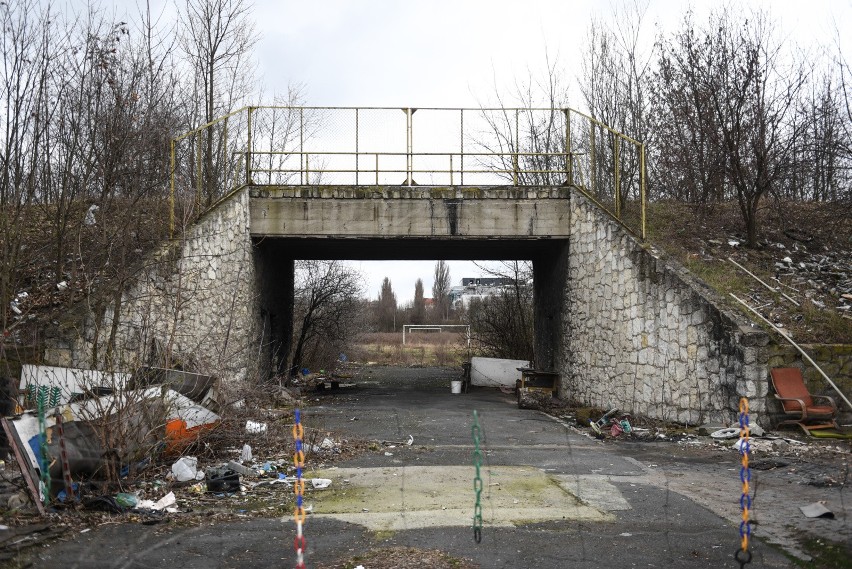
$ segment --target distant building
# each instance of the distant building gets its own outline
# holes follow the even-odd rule
[[[462,278],[462,284],[452,287],[449,294],[452,308],[468,308],[473,299],[482,299],[500,294],[505,289],[514,285],[514,279],[506,277],[472,277],[468,278]]]

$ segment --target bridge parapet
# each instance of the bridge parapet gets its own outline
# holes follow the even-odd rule
[[[202,212],[226,194],[243,186],[372,187],[376,186],[425,187],[437,193],[441,187],[576,187],[636,234],[644,239],[645,168],[644,145],[587,115],[568,108],[444,108],[260,107],[245,107],[174,139],[171,154],[172,229],[176,218],[192,219],[190,212]]]

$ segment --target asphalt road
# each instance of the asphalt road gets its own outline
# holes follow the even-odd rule
[[[682,468],[693,477],[676,476],[659,465],[583,435],[540,412],[518,409],[512,397],[491,389],[475,389],[459,396],[450,393],[449,380],[458,376],[456,371],[395,368],[367,368],[357,380],[358,387],[322,396],[302,413],[306,425],[386,443],[379,452],[366,453],[318,474],[333,479],[331,490],[311,492],[307,499],[313,510],[306,523],[307,565],[326,563],[377,548],[397,545],[439,550],[472,560],[484,568],[583,568],[666,567],[710,568],[739,567],[732,557],[740,542],[735,520],[738,474],[710,462]],[[205,523],[191,527],[131,524],[107,525],[39,550],[29,561],[38,568],[239,568],[296,566],[293,550],[294,523],[289,519],[254,519],[241,522]],[[477,411],[482,431],[483,526],[481,543],[476,543],[470,523],[474,504],[471,429],[473,410]],[[724,507],[712,508],[714,498],[697,500],[689,491],[705,467],[710,476],[733,479],[722,487],[733,489]],[[759,539],[752,540],[753,561],[748,567],[796,567],[780,549]],[[712,510],[735,512],[725,519]]]

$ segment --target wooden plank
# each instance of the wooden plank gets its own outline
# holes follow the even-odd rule
[[[37,508],[40,515],[46,514],[38,488],[35,484],[33,476],[34,469],[21,450],[22,442],[18,436],[17,430],[13,429],[6,418],[0,418],[0,422],[7,436],[8,442],[14,453],[15,457],[27,486],[30,491],[31,497]]]

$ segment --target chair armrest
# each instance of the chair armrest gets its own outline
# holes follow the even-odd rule
[[[815,400],[825,400],[829,402],[829,404],[835,412],[837,411],[837,407],[836,403],[832,397],[828,396],[813,396],[811,397]]]
[[[803,418],[806,417],[807,412],[806,407],[802,399],[794,398],[788,398],[782,397],[776,393],[774,395],[777,400],[784,401],[795,401],[799,403],[800,407],[799,411],[802,415]],[[790,413],[794,413],[797,411],[790,411],[788,412],[785,408],[785,412]]]

